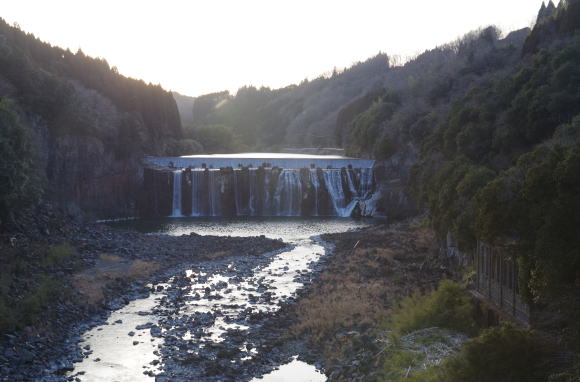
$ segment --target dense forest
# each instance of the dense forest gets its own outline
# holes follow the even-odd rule
[[[143,154],[156,154],[173,153],[183,144],[181,124],[175,102],[171,94],[158,86],[122,76],[103,59],[87,57],[81,50],[75,53],[52,46],[23,31],[0,20],[0,155],[2,159],[0,170],[0,220],[4,223],[12,222],[16,212],[27,206],[34,205],[42,195],[66,209],[107,214],[119,209],[126,212],[132,202],[125,200],[131,188],[136,187],[134,175],[122,176],[136,170],[137,163]]]
[[[510,246],[517,257],[522,271],[520,275],[521,290],[529,298],[539,298],[551,288],[573,284],[580,274],[580,213],[580,205],[577,197],[580,193],[580,39],[576,33],[580,28],[580,1],[568,1],[542,8],[535,27],[524,44],[520,60],[503,75],[493,77],[473,88],[452,106],[451,110],[422,144],[420,161],[413,169],[412,183],[415,196],[430,213],[433,224],[441,236],[450,231],[456,236],[462,249],[472,249],[478,238],[494,244]]]

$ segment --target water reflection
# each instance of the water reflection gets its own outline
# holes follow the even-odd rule
[[[162,360],[160,356],[163,339],[151,336],[150,324],[160,323],[159,332],[169,330],[181,341],[186,341],[199,355],[207,344],[223,342],[232,330],[241,333],[247,333],[251,324],[235,319],[245,310],[270,313],[279,309],[280,303],[292,297],[303,284],[299,277],[309,273],[324,251],[324,247],[309,237],[324,233],[341,232],[370,225],[374,221],[330,218],[312,219],[294,218],[252,218],[220,219],[186,218],[175,219],[138,220],[111,223],[115,226],[135,229],[154,234],[187,235],[193,232],[203,235],[236,236],[253,236],[264,235],[270,238],[279,238],[294,245],[292,249],[258,261],[254,258],[242,258],[222,259],[194,264],[183,274],[174,277],[189,280],[186,285],[164,284],[163,292],[158,292],[147,298],[134,301],[125,307],[111,314],[107,325],[94,328],[85,334],[82,346],[89,345],[92,352],[71,374],[84,381],[150,381]],[[324,381],[325,377],[312,366],[296,360],[263,377],[262,381]],[[245,362],[255,357],[256,351],[245,347],[246,343],[242,341],[239,362]],[[174,303],[168,296],[173,292],[182,294],[184,302],[171,313],[166,309]],[[198,322],[205,317],[209,318],[205,324],[195,327],[175,327],[168,322]],[[203,314],[220,312],[209,317]],[[151,312],[157,312],[161,316],[154,316]],[[142,331],[135,328],[145,327]]]
[[[327,217],[312,218],[294,217],[243,217],[229,218],[225,217],[195,218],[184,217],[179,219],[169,218],[148,219],[114,222],[108,223],[115,227],[135,229],[145,233],[161,233],[178,236],[194,232],[201,235],[232,236],[242,237],[247,236],[258,236],[263,235],[269,238],[275,239],[282,238],[285,242],[294,243],[301,241],[307,241],[311,236],[329,233],[343,232],[353,229],[361,228],[376,223],[380,220],[374,219],[358,219]]]

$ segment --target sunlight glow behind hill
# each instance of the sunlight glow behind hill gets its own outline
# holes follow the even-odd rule
[[[280,87],[299,82],[306,78],[312,79],[335,68],[341,69],[375,55],[380,51],[405,58],[450,41],[479,27],[495,24],[505,32],[532,25],[543,0],[433,1],[338,0],[296,1],[288,2],[260,0],[232,1],[224,0],[198,1],[170,0],[162,2],[147,0],[80,2],[76,0],[6,0],[3,4],[0,16],[10,23],[18,23],[24,31],[33,33],[42,40],[75,51],[80,48],[88,55],[103,57],[123,74],[161,85],[165,88],[189,95],[198,95],[226,89],[233,91],[244,85]]]

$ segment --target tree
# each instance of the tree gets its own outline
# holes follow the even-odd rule
[[[0,158],[3,158],[0,162],[0,219],[2,223],[13,220],[13,212],[28,202],[37,198],[39,193],[38,184],[34,183],[33,150],[27,128],[21,120],[12,100],[2,99],[0,103]]]

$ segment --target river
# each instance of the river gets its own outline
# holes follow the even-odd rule
[[[106,323],[87,331],[82,337],[85,357],[69,375],[84,381],[269,381],[326,381],[325,376],[314,366],[297,359],[304,345],[277,339],[287,331],[288,323],[280,319],[280,311],[295,298],[297,291],[312,280],[319,270],[328,249],[316,236],[325,233],[335,233],[364,227],[373,224],[373,220],[363,220],[332,218],[210,218],[175,218],[171,219],[140,220],[112,223],[123,228],[130,227],[149,234],[188,235],[193,232],[202,235],[235,236],[263,236],[283,240],[289,246],[281,251],[248,257],[236,256],[223,257],[185,265],[161,283],[151,286],[152,293],[148,297],[135,300],[119,310],[112,312]]]

